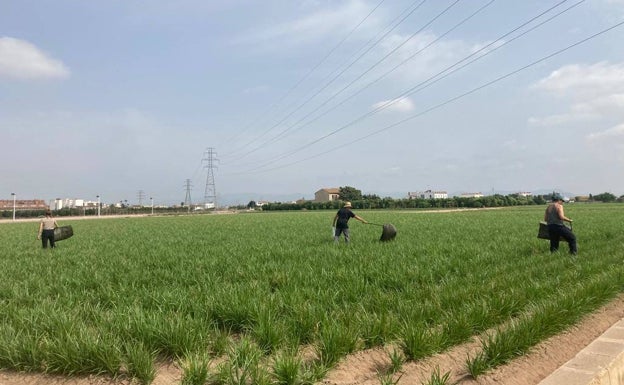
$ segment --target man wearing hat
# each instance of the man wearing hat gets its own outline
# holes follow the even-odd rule
[[[338,242],[341,234],[344,234],[345,241],[347,244],[350,240],[348,222],[350,218],[354,218],[359,221],[366,224],[368,222],[351,211],[351,202],[346,201],[342,209],[339,210],[334,218],[332,226],[335,228],[334,237],[334,241]]]
[[[564,202],[563,197],[559,194],[553,194],[552,202],[546,209],[544,217],[544,221],[547,222],[550,239],[550,251],[554,252],[558,251],[560,239],[562,237],[568,242],[570,254],[577,255],[577,249],[576,238],[571,229],[564,225],[564,222],[572,223],[572,220],[564,215],[563,202]]]

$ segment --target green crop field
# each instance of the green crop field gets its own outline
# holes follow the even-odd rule
[[[0,223],[0,369],[67,374],[97,374],[126,378],[148,384],[154,379],[157,361],[174,360],[183,368],[182,384],[310,384],[320,381],[331,367],[351,351],[392,344],[401,350],[391,352],[396,371],[403,360],[417,360],[486,334],[480,353],[466,359],[467,370],[475,377],[522,354],[542,340],[562,331],[624,290],[624,204],[568,204],[565,214],[573,219],[580,255],[570,258],[565,242],[557,255],[548,253],[548,241],[537,239],[537,231],[545,206],[454,212],[382,211],[355,211],[370,222],[394,224],[399,233],[393,242],[379,243],[382,228],[351,221],[352,243],[334,244],[329,234],[334,212],[265,213],[81,220],[58,219],[61,225],[72,224],[75,236],[59,243],[56,250],[43,250],[36,238],[37,222]]]

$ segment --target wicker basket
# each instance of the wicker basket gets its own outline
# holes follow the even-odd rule
[[[69,226],[63,226],[55,228],[54,233],[54,238],[55,242],[58,241],[64,240],[73,236],[73,231],[72,226],[67,225]]]
[[[538,234],[537,237],[541,239],[545,239],[550,240],[550,237],[547,223],[543,221],[542,220],[539,224]],[[564,237],[560,237],[560,241],[563,241],[567,242],[567,241]]]
[[[382,235],[381,236],[380,241],[384,242],[393,240],[396,236],[397,232],[395,227],[391,224],[384,224],[383,227]]]

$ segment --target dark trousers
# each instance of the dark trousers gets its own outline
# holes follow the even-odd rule
[[[572,231],[567,227],[563,225],[553,224],[549,224],[548,228],[550,239],[550,251],[554,252],[558,251],[561,236],[568,242],[569,246],[569,252],[572,254],[577,254],[577,247],[576,238]]]
[[[54,230],[43,230],[41,239],[42,241],[42,246],[43,248],[47,248],[48,241],[49,241],[51,249],[55,247],[54,234]]]
[[[334,239],[336,243],[337,241],[338,243],[340,235],[343,234],[346,242],[348,243],[350,240],[350,236],[349,229],[347,228],[339,228],[337,227],[335,231],[335,235]]]

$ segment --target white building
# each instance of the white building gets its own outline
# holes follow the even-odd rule
[[[481,192],[475,192],[473,193],[463,193],[459,196],[462,198],[480,198],[484,196]]]
[[[408,192],[408,198],[411,199],[447,199],[449,194],[445,191],[439,191],[427,190],[423,192]]]
[[[76,199],[66,198],[62,199],[60,198],[56,198],[53,205],[55,210],[60,210],[64,208],[91,208],[91,207],[95,208],[99,205],[97,201],[86,201],[83,199]]]
[[[82,207],[86,204],[85,203],[83,199],[72,199],[68,198],[60,199],[62,198],[57,198],[54,203],[55,210],[59,210],[63,208],[73,208]]]

